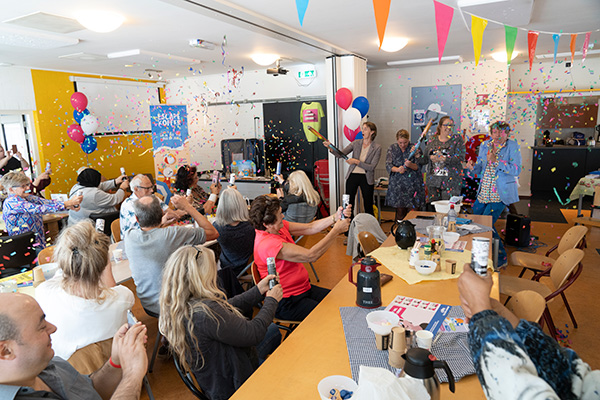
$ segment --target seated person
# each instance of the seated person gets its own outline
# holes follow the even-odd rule
[[[459,278],[458,283],[462,307],[469,321],[469,342],[476,371],[487,398],[494,399],[597,399],[600,392],[600,370],[592,371],[587,363],[582,361],[572,349],[562,347],[552,338],[544,333],[538,324],[519,319],[496,300],[489,298],[493,278],[489,275],[483,278],[473,272],[469,264],[465,264],[464,271]]]
[[[31,180],[21,171],[12,171],[4,175],[0,182],[8,192],[9,196],[4,200],[2,208],[2,216],[4,220],[8,234],[12,236],[31,231],[36,232],[36,241],[35,246],[41,249],[46,247],[46,241],[43,222],[43,214],[51,213],[68,209],[73,209],[79,205],[82,201],[82,196],[76,196],[64,202],[46,199],[32,195],[30,190]]]
[[[166,218],[163,214],[158,198],[154,196],[145,196],[133,203],[134,210],[140,229],[129,230],[124,236],[125,249],[138,296],[144,309],[156,314],[160,312],[159,301],[159,295],[164,266],[169,256],[180,247],[187,245],[202,244],[206,241],[218,238],[218,232],[206,218],[202,215],[183,197],[176,195],[170,200],[176,207],[191,215],[200,227],[173,226],[161,227]]]
[[[305,172],[301,170],[297,170],[290,174],[284,185],[282,175],[276,175],[275,179],[284,186],[277,189],[277,194],[281,202],[281,207],[287,221],[294,222],[310,222],[314,217],[316,213],[318,204],[320,203],[320,197],[318,193],[311,184]],[[312,215],[293,215],[287,211],[290,204],[305,204],[312,209],[311,211]]]
[[[44,313],[34,298],[28,295],[17,293],[0,293],[0,398],[20,400],[37,398],[84,399],[88,400],[117,399],[139,399],[142,381],[146,373],[148,361],[145,347],[147,328],[140,323],[129,328],[126,324],[121,327],[114,337],[110,359],[100,369],[89,376],[81,375],[67,362],[59,357],[54,357],[50,336],[56,331],[56,327],[45,319]]]
[[[112,338],[122,325],[127,322],[126,311],[134,306],[134,295],[126,286],[116,285],[113,275],[108,253],[110,239],[105,235],[97,231],[92,223],[86,220],[65,229],[60,235],[53,254],[53,260],[58,263],[60,269],[53,278],[42,283],[36,288],[35,296],[46,316],[58,329],[52,336],[53,347],[56,355],[66,360],[77,350],[91,344]]]
[[[263,195],[256,198],[252,203],[250,211],[250,220],[256,230],[256,235],[254,247],[254,261],[257,265],[262,279],[267,275],[267,258],[276,258],[276,268],[283,290],[283,296],[276,313],[276,318],[299,321],[305,318],[330,291],[310,284],[308,274],[302,262],[314,262],[323,255],[328,248],[333,244],[337,236],[347,231],[350,222],[351,206],[344,210],[344,215],[349,218],[341,219],[342,207],[332,216],[317,220],[307,224],[284,221],[279,199],[270,195]],[[296,245],[291,236],[309,235],[318,233],[333,225],[333,227],[327,235],[309,249]]]
[[[198,177],[197,168],[194,166],[183,166],[178,169],[176,176],[176,179],[172,186],[174,193],[183,196],[187,195],[187,190],[191,188],[191,194],[188,198],[188,201],[201,213],[206,215],[213,214],[215,206],[221,187],[221,183],[211,184],[210,189],[211,192],[210,197],[198,184]]]
[[[268,275],[250,290],[227,300],[224,293],[217,287],[217,271],[213,252],[199,246],[186,246],[173,253],[169,258],[166,265],[160,297],[161,310],[159,324],[160,331],[165,335],[172,349],[185,369],[193,373],[202,390],[211,400],[224,400],[229,398],[255,370],[261,361],[277,347],[281,340],[281,335],[277,326],[272,321],[277,306],[282,297],[282,290],[279,284],[269,290],[269,280],[276,276]],[[266,293],[263,306],[252,320],[245,319],[241,313],[251,312],[253,305],[262,300]]]
[[[117,178],[101,182],[102,176],[97,170],[90,168],[84,168],[77,176],[77,183],[71,189],[69,193],[69,199],[81,192],[83,199],[78,209],[73,209],[69,211],[68,225],[70,226],[85,219],[89,218],[90,214],[115,212],[117,210],[115,206],[122,202],[125,197],[125,191],[129,186],[126,175],[122,175]],[[116,189],[116,193],[112,194],[106,191]]]
[[[232,268],[237,276],[246,266],[250,257],[253,253],[255,234],[254,228],[249,221],[249,216],[247,204],[240,192],[232,188],[227,188],[221,194],[216,214],[216,218],[213,224],[219,233],[218,241],[221,247],[221,252],[220,259],[222,268]]]
[[[133,207],[133,203],[143,197],[148,196],[154,196],[153,191],[153,186],[151,180],[145,174],[138,174],[131,180],[130,185],[132,191],[132,195],[125,199],[121,205],[120,210],[120,227],[122,238],[129,229],[140,229],[136,219]],[[182,211],[171,210],[160,198],[159,201],[163,214],[167,215],[167,223],[172,222],[186,214]]]
[[[5,151],[5,150],[0,144],[0,177],[1,177],[11,171],[20,170],[27,170],[29,167],[29,165],[23,156],[18,151],[13,153]]]

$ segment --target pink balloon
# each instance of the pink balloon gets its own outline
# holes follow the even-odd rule
[[[346,88],[341,88],[336,92],[335,99],[337,104],[344,110],[348,109],[352,103],[352,94],[350,90]]]
[[[85,136],[83,131],[79,124],[73,124],[68,127],[67,132],[68,136],[73,140],[78,143],[82,143],[84,140]]]
[[[83,93],[79,92],[75,92],[71,97],[70,101],[71,101],[72,106],[78,111],[82,112],[86,109],[88,104],[88,100],[86,96]]]
[[[343,129],[345,137],[350,141],[354,141],[358,133],[360,132],[360,128],[353,130],[350,129],[346,126],[345,125]]]

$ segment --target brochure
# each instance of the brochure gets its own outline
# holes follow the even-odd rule
[[[442,325],[450,310],[451,306],[399,295],[384,309],[399,315],[401,323],[406,329],[416,331],[424,329],[430,331],[435,335]]]

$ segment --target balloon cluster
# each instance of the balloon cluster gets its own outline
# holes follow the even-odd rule
[[[362,133],[360,127],[362,118],[366,116],[369,109],[369,103],[366,97],[362,96],[357,97],[353,100],[352,92],[347,88],[341,88],[336,93],[335,98],[337,105],[341,107],[344,111],[342,116],[342,120],[344,125],[343,131],[347,139],[352,142],[356,139],[362,139]]]
[[[97,131],[98,125],[98,119],[90,113],[91,112],[87,109],[88,101],[87,97],[82,92],[75,92],[71,97],[70,101],[74,108],[73,117],[77,123],[70,125],[67,129],[67,133],[70,138],[81,145],[82,150],[87,154],[94,152],[97,148],[97,141],[92,135]]]

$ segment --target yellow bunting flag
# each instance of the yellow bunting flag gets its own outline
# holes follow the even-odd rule
[[[487,25],[488,21],[484,19],[471,15],[471,29],[475,59],[475,66],[477,67],[480,58],[483,36],[484,31]]]
[[[374,13],[375,17],[377,30],[379,39],[379,50],[383,42],[384,36],[389,14],[391,0],[373,0]]]

